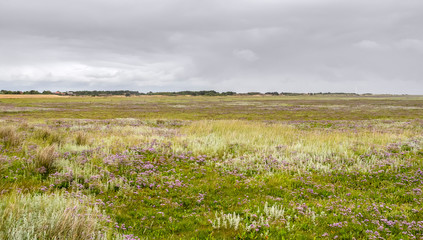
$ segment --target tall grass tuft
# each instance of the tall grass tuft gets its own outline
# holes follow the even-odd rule
[[[35,167],[42,173],[50,173],[54,170],[58,156],[56,149],[53,145],[52,145],[42,148],[37,151],[36,156],[34,160]]]
[[[59,133],[51,130],[49,129],[44,128],[40,129],[37,129],[34,134],[36,138],[37,138],[48,144],[56,144],[60,146],[64,144],[65,142],[65,138]]]
[[[41,240],[54,239],[68,239],[72,240],[89,239],[105,239],[105,235],[101,233],[101,226],[99,218],[101,212],[96,208],[92,208],[81,205],[76,199],[68,199],[58,195],[19,195],[14,194],[3,198],[0,202],[0,239],[10,240],[21,239],[37,239]]]
[[[90,142],[89,141],[87,134],[83,132],[78,132],[76,138],[76,144],[80,146],[85,145],[86,145]]]
[[[6,127],[1,127],[0,130],[0,138],[3,142],[6,147],[15,147],[21,145],[24,139],[22,134],[19,133],[16,128],[8,126]]]

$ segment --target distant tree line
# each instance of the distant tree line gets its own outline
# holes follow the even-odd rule
[[[227,92],[218,92],[213,90],[203,91],[205,90],[201,91],[188,91],[170,92],[148,92],[147,95],[167,95],[172,96],[181,95],[200,96],[222,96],[235,95],[238,93],[229,91]]]
[[[47,90],[40,92],[36,90],[24,91],[20,91],[0,90],[0,94],[34,94],[32,95],[41,94],[66,95],[79,96],[129,96],[150,95],[154,95],[177,96],[181,95],[198,96],[222,96],[245,95],[282,95],[287,96],[310,95],[360,95],[355,93],[345,93],[339,92],[333,93],[329,92],[309,93],[277,92],[264,92],[266,93],[256,92],[238,93],[233,91],[219,92],[213,90],[193,91],[164,92],[149,92],[145,93],[137,91],[124,90],[106,91],[99,91],[95,90],[91,91],[68,91],[64,92],[58,91],[54,92]]]
[[[144,94],[137,91],[122,90],[110,91],[99,91],[95,90],[93,91],[71,91],[72,95],[79,96],[111,96],[115,95],[120,96],[142,95]]]
[[[21,91],[16,91],[4,90],[0,90],[0,94],[53,94],[53,92],[47,90],[42,92],[36,91],[37,90]]]

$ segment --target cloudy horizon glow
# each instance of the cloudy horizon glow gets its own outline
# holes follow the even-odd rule
[[[0,89],[17,90],[134,90],[142,92],[156,91],[207,90],[245,92],[253,91],[302,92],[339,92],[413,94],[423,94],[423,30],[423,2],[419,0],[396,1],[392,0],[354,1],[326,0],[156,0],[76,0],[72,1],[46,0],[33,1],[25,0],[0,0]]]

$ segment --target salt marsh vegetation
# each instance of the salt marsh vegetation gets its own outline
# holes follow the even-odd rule
[[[44,110],[0,113],[0,238],[5,239],[335,239],[419,239],[423,237],[422,185],[423,181],[423,123],[422,116],[423,97],[340,98],[292,97],[228,97],[80,98],[76,97],[63,99],[34,99],[31,104],[27,99],[2,99],[1,105],[17,107],[38,107]],[[366,106],[363,111],[344,106]]]

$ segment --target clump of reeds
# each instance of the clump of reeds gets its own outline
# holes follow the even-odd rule
[[[65,138],[59,133],[51,130],[47,128],[43,128],[41,129],[37,129],[37,131],[35,131],[35,137],[41,140],[46,143],[51,144],[56,144],[60,146],[61,145],[65,142]]]
[[[4,143],[5,147],[16,147],[22,144],[23,140],[24,140],[23,135],[18,132],[16,128],[9,126],[5,126],[7,127],[0,127],[0,140]]]
[[[76,136],[76,144],[80,146],[89,144],[89,140],[88,135],[84,132],[78,132]]]
[[[50,173],[54,170],[58,156],[55,146],[51,145],[46,147],[45,147],[38,150],[35,157],[34,162],[36,169],[41,173]]]

